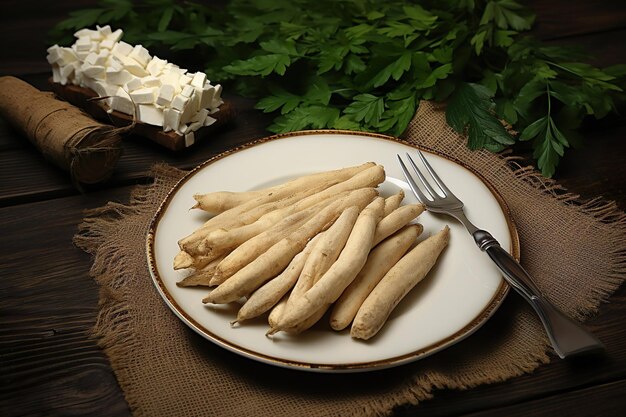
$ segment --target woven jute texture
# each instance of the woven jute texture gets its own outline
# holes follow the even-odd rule
[[[480,330],[463,342],[421,361],[391,369],[361,374],[315,374],[273,367],[240,357],[208,342],[189,329],[169,310],[156,291],[149,276],[145,254],[145,239],[150,220],[168,192],[185,172],[163,165],[153,167],[154,183],[134,189],[128,204],[110,203],[87,214],[75,238],[78,246],[94,255],[92,275],[102,287],[100,312],[94,333],[107,355],[130,407],[135,415],[234,416],[334,416],[389,415],[397,405],[423,401],[436,394],[437,389],[468,389],[481,384],[498,382],[529,372],[554,357],[538,321],[530,308],[515,294],[511,293],[497,312]],[[522,263],[549,297],[568,314],[580,320],[593,313],[623,281],[626,274],[626,216],[612,204],[596,200],[581,205],[551,181],[544,179],[531,169],[518,166],[512,159],[482,151],[468,151],[465,140],[446,125],[444,112],[429,103],[422,103],[403,139],[459,160],[480,174],[496,188],[509,206],[520,236]]]

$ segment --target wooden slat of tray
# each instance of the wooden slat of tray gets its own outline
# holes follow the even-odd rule
[[[54,93],[60,98],[84,110],[97,120],[119,127],[127,126],[132,123],[132,116],[118,111],[107,112],[105,100],[97,101],[92,99],[97,98],[98,94],[91,89],[75,85],[64,85],[53,82],[51,78],[49,82]],[[173,131],[166,132],[160,127],[137,122],[131,129],[131,133],[145,137],[170,150],[178,151],[186,148],[184,136],[180,135]],[[201,128],[194,132],[195,139],[194,143],[203,140],[233,120],[234,116],[234,110],[231,104],[225,101],[220,107],[218,112],[210,116],[217,120],[214,124]]]

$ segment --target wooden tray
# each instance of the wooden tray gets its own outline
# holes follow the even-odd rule
[[[54,93],[60,98],[82,109],[97,120],[119,127],[127,126],[132,123],[132,116],[117,111],[107,112],[107,105],[104,100],[96,101],[90,99],[98,97],[96,92],[88,88],[75,85],[64,85],[53,82],[51,77],[49,81]],[[173,131],[164,132],[162,127],[138,122],[131,128],[131,133],[145,137],[168,149],[175,151],[186,149],[184,136],[180,135]],[[214,124],[201,128],[194,132],[194,144],[205,139],[213,133],[221,129],[227,124],[234,119],[234,109],[226,100],[220,107],[219,111],[211,116],[217,120]]]

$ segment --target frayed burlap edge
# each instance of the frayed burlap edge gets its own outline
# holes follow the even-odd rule
[[[138,185],[132,190],[128,204],[109,202],[104,207],[88,210],[73,240],[75,245],[93,256],[93,264],[89,273],[100,286],[99,303],[99,312],[94,326],[91,331],[91,335],[108,356],[126,399],[133,413],[141,410],[141,404],[126,387],[133,364],[132,357],[128,353],[141,348],[133,333],[133,310],[128,301],[132,294],[127,293],[124,286],[128,272],[134,269],[128,265],[129,260],[126,255],[144,248],[126,248],[125,241],[132,246],[133,242],[114,238],[123,222],[129,222],[145,229],[145,236],[150,220],[168,192],[187,172],[164,164],[156,164],[151,168],[150,177],[155,180],[150,185]]]

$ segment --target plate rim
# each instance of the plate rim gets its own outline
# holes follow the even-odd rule
[[[510,286],[503,278],[499,287],[485,307],[466,325],[451,335],[421,349],[389,358],[365,362],[334,364],[301,362],[272,356],[239,346],[209,331],[188,314],[170,295],[156,267],[154,243],[158,226],[174,195],[183,185],[199,171],[219,160],[241,151],[269,142],[292,137],[330,134],[368,137],[385,140],[411,147],[436,155],[463,167],[472,173],[487,187],[498,203],[504,215],[511,240],[510,254],[519,262],[520,258],[520,245],[518,232],[510,210],[502,196],[484,176],[462,161],[425,146],[406,142],[399,138],[378,133],[343,130],[316,129],[296,131],[266,136],[218,153],[195,167],[178,180],[161,202],[150,222],[146,237],[146,252],[148,268],[153,282],[162,298],[179,319],[201,336],[219,346],[242,356],[268,364],[293,369],[322,372],[360,372],[377,370],[397,366],[422,359],[461,341],[482,327],[501,305],[509,291]]]

